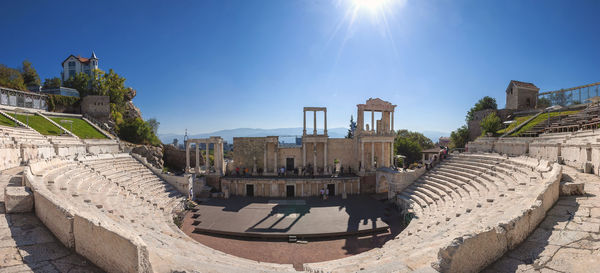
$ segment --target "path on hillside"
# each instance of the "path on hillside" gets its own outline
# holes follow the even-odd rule
[[[4,188],[8,185],[20,185],[22,171],[23,167],[18,167],[0,172],[0,272],[42,272],[46,273],[59,272],[103,272],[90,262],[76,253],[71,249],[64,247],[33,213],[11,214],[5,214],[4,197]]]
[[[563,166],[563,172],[571,175],[580,181],[585,181],[585,188],[586,194],[582,196],[561,196],[544,220],[532,234],[517,248],[507,253],[483,272],[600,272],[600,177],[594,175],[577,173],[572,168]]]

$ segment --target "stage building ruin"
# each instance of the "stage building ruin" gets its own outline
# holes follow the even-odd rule
[[[303,125],[302,144],[295,147],[282,147],[278,136],[256,137],[237,137],[233,139],[234,151],[233,164],[228,167],[228,174],[220,178],[221,190],[227,194],[251,196],[296,197],[317,196],[321,188],[329,189],[330,194],[338,195],[379,192],[375,185],[375,169],[393,166],[394,112],[396,105],[378,98],[371,98],[364,104],[357,104],[357,126],[353,138],[330,138],[327,133],[327,107],[303,107]],[[307,112],[313,112],[313,132],[307,132],[306,120]],[[323,112],[323,125],[317,123],[317,112]],[[323,127],[322,132],[316,129]]]

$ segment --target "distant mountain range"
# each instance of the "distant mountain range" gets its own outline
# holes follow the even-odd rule
[[[215,132],[199,134],[188,135],[188,138],[206,138],[212,136],[219,136],[232,145],[234,137],[254,137],[275,136],[302,136],[302,127],[298,127],[296,128],[281,128],[271,129],[249,128],[240,128],[216,131]],[[347,134],[347,128],[328,128],[328,135],[332,138],[344,138]],[[163,143],[172,143],[174,138],[177,138],[181,144],[182,143],[184,135],[180,134],[159,134],[158,136]],[[435,143],[442,136],[449,136],[449,133],[437,131],[421,131],[425,136],[429,138]],[[294,141],[293,137],[287,138],[280,138],[280,141],[288,142],[289,143]],[[312,128],[307,129],[308,134],[312,132]]]

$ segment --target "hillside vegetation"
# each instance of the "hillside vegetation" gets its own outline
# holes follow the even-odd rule
[[[66,129],[70,131],[74,134],[80,138],[85,139],[106,139],[107,137],[92,126],[84,120],[79,118],[61,117],[48,117],[52,120]],[[61,123],[62,120],[67,120],[72,121],[72,129],[71,124],[67,123]]]

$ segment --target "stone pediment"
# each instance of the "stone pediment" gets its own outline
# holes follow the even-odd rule
[[[379,98],[369,98],[365,104],[360,104],[358,105],[359,109],[370,111],[393,111],[396,106],[389,102],[383,100]]]

